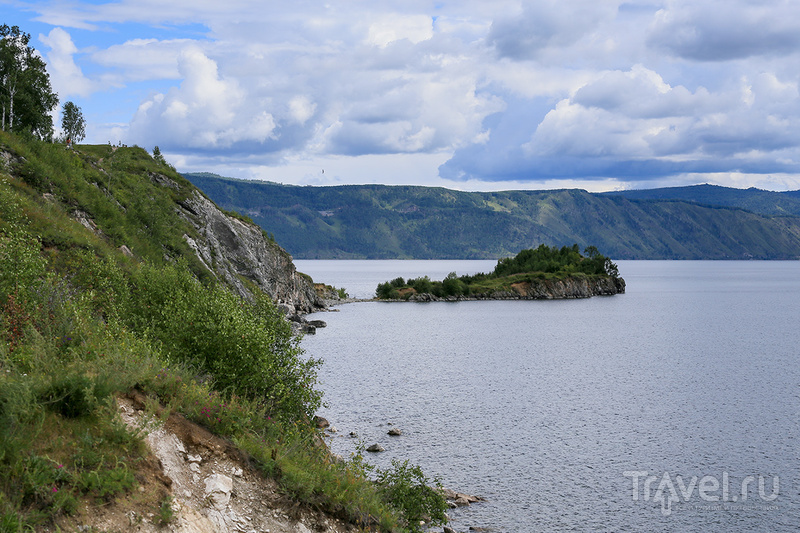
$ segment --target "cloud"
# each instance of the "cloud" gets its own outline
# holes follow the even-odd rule
[[[48,0],[35,4],[37,20],[60,25],[45,37],[54,85],[93,99],[84,106],[93,117],[89,133],[150,147],[157,144],[178,163],[205,164],[218,171],[227,165],[240,174],[286,174],[306,183],[334,179],[335,171],[307,174],[321,162],[338,162],[354,175],[337,174],[336,180],[373,181],[378,162],[415,161],[407,168],[436,165],[418,175],[457,185],[509,183],[584,184],[664,183],[671,177],[736,175],[738,180],[780,176],[784,182],[797,172],[800,156],[800,99],[797,70],[800,47],[800,14],[793,0],[627,0],[510,0],[433,3],[422,0],[332,3],[309,0],[271,4],[268,10],[255,0],[191,1],[122,0],[101,4]]]
[[[45,56],[53,90],[60,96],[62,100],[71,96],[88,96],[94,89],[94,83],[85,77],[80,67],[75,63],[74,56],[78,51],[69,34],[61,28],[53,28],[47,36],[39,34],[39,40],[51,50]]]
[[[600,0],[577,0],[569,2],[561,2],[557,0],[539,0],[525,4],[520,13],[511,13],[495,18],[487,38],[489,42],[495,45],[500,56],[520,60],[538,58],[544,49],[565,47],[573,44],[591,33],[604,21],[613,18],[618,3]]]
[[[139,81],[161,79],[179,79],[178,60],[183,50],[189,47],[198,48],[201,43],[188,39],[159,40],[152,38],[144,39],[138,38],[126,41],[121,44],[111,46],[105,49],[95,51],[92,55],[92,60],[97,64],[110,69],[110,73],[105,76],[114,80],[115,84],[122,84],[132,81]]]
[[[682,86],[670,86],[655,72],[639,65],[627,71],[609,71],[577,90],[572,97],[562,99],[539,120],[528,125],[528,139],[517,125],[494,132],[488,143],[458,151],[439,171],[452,179],[505,180],[563,178],[626,178],[644,180],[666,176],[708,172],[783,173],[800,171],[799,126],[785,116],[799,116],[797,81],[780,80],[772,74],[759,74],[754,81],[713,93],[700,86],[693,92]],[[513,101],[506,113],[516,113],[532,103],[529,99]]]
[[[725,61],[756,56],[776,56],[796,54],[800,48],[800,11],[796,2],[789,0],[777,0],[762,2],[755,2],[747,0],[709,0],[702,2],[691,0],[674,0],[667,2],[666,7],[658,12],[651,25],[648,44],[669,52],[678,57],[690,60],[709,61]]]
[[[219,75],[217,63],[197,48],[189,48],[181,52],[178,61],[178,70],[182,78],[182,85],[167,92],[154,94],[141,104],[131,123],[128,139],[146,145],[163,145],[168,149],[182,145],[191,149],[204,149],[212,151],[222,148],[228,149],[240,143],[253,144],[262,144],[275,139],[276,124],[270,113],[244,105],[246,94],[236,80],[226,79]]]
[[[422,41],[430,39],[433,35],[431,17],[423,15],[413,15],[409,16],[395,13],[380,16],[370,24],[368,34],[367,41],[371,44],[384,47],[391,43],[405,38],[410,42],[416,44]]]

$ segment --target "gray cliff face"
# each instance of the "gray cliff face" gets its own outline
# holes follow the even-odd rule
[[[252,294],[243,280],[249,280],[268,294],[291,315],[311,312],[324,307],[324,303],[317,295],[312,283],[297,272],[290,255],[276,244],[267,239],[260,228],[225,214],[217,206],[198,191],[194,191],[188,199],[179,203],[178,212],[196,228],[201,238],[196,240],[185,234],[184,238],[209,270],[232,287],[245,298],[252,299]]]
[[[587,298],[592,296],[620,294],[625,292],[625,281],[621,278],[606,277],[597,279],[577,278],[569,278],[562,280],[538,280],[534,282],[518,284],[514,288],[519,297],[535,299],[558,299]]]
[[[524,282],[513,284],[510,291],[497,291],[486,294],[472,294],[468,296],[455,296],[439,298],[430,294],[415,294],[410,297],[409,301],[423,302],[445,300],[486,300],[567,299],[588,298],[593,296],[612,295],[625,293],[626,282],[621,278],[608,277],[593,279],[575,277],[562,280],[535,280],[531,282]]]

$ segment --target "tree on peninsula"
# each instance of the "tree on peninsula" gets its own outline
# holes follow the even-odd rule
[[[62,128],[64,135],[74,143],[82,141],[85,137],[85,121],[79,106],[68,100],[64,105],[62,111]]]
[[[31,35],[21,31],[18,26],[10,26],[3,24],[0,28],[0,130],[20,133],[28,133],[41,139],[51,139],[53,134],[53,121],[50,114],[58,104],[58,98],[51,88],[49,75],[46,70],[46,63],[30,44]]]

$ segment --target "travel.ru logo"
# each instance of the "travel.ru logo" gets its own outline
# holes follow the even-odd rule
[[[660,475],[648,475],[649,471],[625,471],[622,475],[632,479],[632,497],[634,501],[652,501],[661,503],[661,513],[665,516],[671,515],[673,503],[688,502],[695,497],[695,492],[703,504],[693,506],[698,509],[711,510],[728,510],[765,509],[769,507],[761,504],[744,504],[749,501],[759,502],[754,499],[756,489],[761,502],[773,502],[779,496],[779,476],[771,476],[771,490],[767,495],[768,477],[763,475],[747,475],[738,484],[730,477],[728,472],[723,472],[721,478],[707,474],[701,478],[693,475],[688,481],[681,475],[672,476],[668,471]]]

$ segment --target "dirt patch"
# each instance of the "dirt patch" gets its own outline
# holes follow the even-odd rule
[[[511,284],[511,288],[515,291],[521,296],[527,296],[530,288],[531,284],[530,282],[520,282]]]
[[[138,393],[118,399],[121,418],[131,427],[148,428],[146,442],[151,452],[137,467],[136,475],[139,486],[125,497],[101,506],[83,506],[72,516],[58,519],[57,526],[66,531],[121,531],[195,533],[237,532],[302,533],[320,532],[341,533],[357,531],[355,526],[290,500],[279,493],[277,483],[264,477],[241,451],[225,440],[177,414],[171,414],[163,424],[155,427],[144,415],[144,397]],[[165,501],[171,506],[171,512],[161,508]]]

